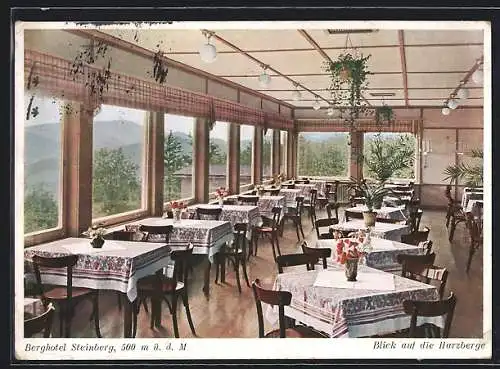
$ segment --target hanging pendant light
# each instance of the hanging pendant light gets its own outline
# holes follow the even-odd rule
[[[269,74],[268,75],[266,71],[267,67],[266,66],[262,66],[263,70],[262,74],[258,78],[260,86],[264,88],[268,87],[271,81],[271,78]]]
[[[456,100],[452,99],[450,99],[447,104],[448,108],[452,109],[453,110],[457,108],[458,106],[458,102]]]
[[[313,109],[317,111],[318,110],[321,108],[321,105],[317,97],[316,98],[316,99],[314,103],[313,104]]]
[[[217,54],[216,47],[210,43],[211,34],[207,33],[204,33],[207,39],[207,43],[202,46],[199,50],[199,54],[201,59],[206,63],[211,63],[215,61],[217,57]]]
[[[298,91],[298,86],[299,85],[295,84],[294,83],[295,89],[292,94],[292,97],[294,101],[299,101],[301,98],[301,94],[299,90]]]
[[[333,116],[334,115],[334,111],[333,107],[329,107],[327,111],[327,115],[329,116]]]
[[[461,88],[462,89],[458,90],[456,96],[461,100],[465,100],[469,97],[469,93],[467,89]]]
[[[447,107],[443,107],[442,110],[442,114],[445,115],[449,115],[450,113],[450,109]]]
[[[472,81],[477,84],[479,84],[483,82],[483,71],[479,69],[477,69],[472,75]]]

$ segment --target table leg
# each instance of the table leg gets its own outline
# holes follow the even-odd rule
[[[206,297],[208,298],[209,296],[209,290],[210,276],[211,262],[210,262],[207,257],[207,263],[204,275],[204,282],[203,291]]]
[[[124,299],[123,309],[124,323],[124,338],[131,338],[132,334],[132,316],[133,302],[130,301],[126,293],[122,293],[122,295]]]

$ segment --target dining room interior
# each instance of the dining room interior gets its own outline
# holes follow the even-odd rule
[[[492,265],[487,242],[483,242],[483,223],[489,224],[491,215],[483,210],[483,197],[492,196],[482,171],[487,158],[490,61],[484,27],[436,22],[434,28],[409,21],[403,30],[379,21],[376,27],[323,22],[281,27],[280,22],[224,27],[223,23],[187,27],[160,23],[136,25],[25,27],[16,49],[16,244],[22,249],[16,265],[24,302],[24,337],[119,338],[411,338],[484,338],[484,272]]]

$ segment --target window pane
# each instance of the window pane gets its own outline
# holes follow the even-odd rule
[[[164,147],[164,202],[183,198],[191,198],[193,195],[193,132],[195,122],[195,118],[169,114],[165,114],[165,119],[164,132],[165,136]]]
[[[94,117],[93,130],[93,183],[92,216],[96,218],[112,215],[143,208],[142,203],[142,181],[145,176],[144,163],[145,111],[120,107],[103,105],[100,112]]]
[[[254,127],[249,125],[240,125],[240,186],[247,185],[252,183],[252,158],[253,160],[252,151],[254,131]]]
[[[214,128],[210,132],[209,161],[209,193],[214,192],[219,187],[227,187],[227,163],[228,139],[229,123],[216,121]]]
[[[262,175],[264,180],[272,179],[272,154],[273,130],[269,128],[263,138],[263,154],[262,158],[263,168]]]
[[[365,160],[363,164],[363,175],[367,178],[382,178],[386,176],[385,172],[392,173],[389,178],[406,179],[415,179],[415,155],[416,139],[414,135],[410,133],[383,133],[364,133],[364,150]]]
[[[287,168],[287,131],[281,131],[280,134],[280,173],[282,174],[286,174]]]
[[[317,176],[348,177],[348,171],[348,133],[340,132],[335,132],[331,133],[300,133],[298,137],[298,176]]]
[[[62,124],[62,102],[48,97],[35,97],[31,103],[29,120],[25,120],[24,135],[24,232],[28,233],[55,228],[59,226],[62,192],[61,180],[62,176],[62,144],[61,140]],[[27,112],[30,101],[31,95],[25,94],[25,112]]]

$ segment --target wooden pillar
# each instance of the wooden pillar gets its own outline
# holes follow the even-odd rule
[[[363,178],[363,163],[359,155],[363,153],[363,132],[350,132],[350,141],[351,143],[349,153],[349,161],[350,165],[349,170],[349,176],[353,177],[357,179]]]
[[[256,185],[262,182],[262,162],[263,154],[262,156],[263,142],[263,132],[262,127],[256,125],[254,132],[254,143],[252,149],[253,162],[252,175],[252,184]]]
[[[297,177],[297,150],[298,136],[298,132],[290,130],[289,132],[288,130],[287,145],[287,178]]]
[[[280,137],[281,131],[277,129],[273,129],[272,150],[271,149],[272,156],[272,175],[273,177],[277,176],[280,172],[280,150],[281,152],[280,143]]]
[[[209,171],[209,128],[207,120],[204,118],[196,118],[195,124],[193,144],[194,158],[194,198],[195,202],[204,203],[208,202],[208,193],[209,183],[208,179]]]
[[[65,189],[65,207],[67,211],[63,212],[68,237],[78,237],[92,224],[92,171],[93,149],[93,136],[92,132],[93,118],[93,114],[87,112],[84,105],[75,103],[71,109],[65,109],[63,134],[64,140],[64,148],[63,165],[67,168],[64,187]]]
[[[240,179],[240,124],[230,123],[229,126],[229,132],[228,155],[228,167],[227,171],[228,177],[228,187],[230,192],[234,194],[239,193]]]
[[[160,216],[163,214],[164,194],[164,112],[148,112],[146,116],[147,122],[147,138],[146,147],[148,148],[146,162],[147,174],[146,192],[147,190],[147,208],[150,215],[155,216]]]

